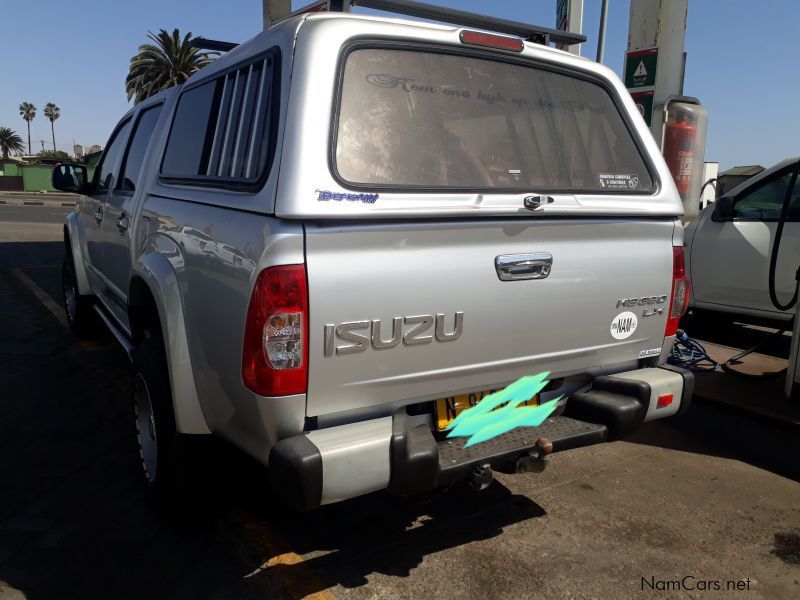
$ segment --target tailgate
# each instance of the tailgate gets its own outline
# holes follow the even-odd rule
[[[306,223],[306,257],[308,270],[310,338],[307,414],[313,416],[391,404],[404,404],[501,386],[525,375],[551,370],[555,377],[630,362],[662,348],[672,280],[672,220],[548,219],[466,220],[344,224]],[[553,263],[547,278],[501,280],[496,267],[497,256],[550,255]],[[643,305],[622,300],[649,298]]]

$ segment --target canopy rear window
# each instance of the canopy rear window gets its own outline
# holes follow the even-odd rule
[[[607,89],[591,80],[520,63],[489,60],[468,55],[381,48],[350,51],[345,64],[336,135],[335,165],[338,176],[347,183],[375,187],[439,189],[606,191],[645,192],[653,189],[653,180],[632,135]]]

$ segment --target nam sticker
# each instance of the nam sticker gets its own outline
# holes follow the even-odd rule
[[[610,332],[613,338],[619,340],[627,339],[629,337],[635,332],[638,322],[636,315],[633,312],[627,311],[619,314],[611,321]]]

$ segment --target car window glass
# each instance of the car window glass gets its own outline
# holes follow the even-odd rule
[[[739,195],[734,206],[734,217],[743,220],[775,220],[779,218],[788,187],[793,173],[789,172],[773,178],[758,186]]]
[[[107,193],[113,181],[113,171],[120,154],[124,148],[124,144],[131,126],[131,121],[129,118],[123,125],[119,127],[112,136],[101,160],[96,169],[93,180],[94,188],[93,194]]]
[[[172,175],[181,176],[197,175],[207,137],[206,129],[215,96],[216,82],[212,81],[194,88],[181,95],[172,126],[161,172]]]
[[[271,54],[253,63],[236,69],[216,79],[186,91],[180,97],[167,143],[161,170],[162,175],[173,178],[250,183],[256,183],[268,170],[276,135],[275,101],[277,97],[274,82],[276,75],[275,57]]]
[[[800,221],[800,182],[796,181],[790,196],[787,212],[787,218],[793,221]],[[797,179],[800,179],[799,175]]]
[[[161,105],[157,105],[142,112],[138,118],[135,130],[128,148],[127,154],[120,169],[120,175],[115,188],[123,191],[133,192],[141,172],[145,157],[145,153],[161,110]]]
[[[345,64],[336,137],[335,160],[339,176],[347,182],[372,186],[485,189],[556,189],[590,191],[639,192],[653,190],[653,181],[633,136],[608,90],[597,82],[585,78],[528,65],[453,54],[385,49],[361,49],[350,53]]]

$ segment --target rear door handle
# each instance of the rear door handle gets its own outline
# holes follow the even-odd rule
[[[547,253],[535,253],[529,254],[500,255],[495,258],[495,265],[498,277],[502,281],[506,281],[536,279],[543,279],[548,277],[551,270],[553,259],[551,254]]]
[[[129,225],[129,221],[128,216],[123,212],[116,223],[117,228],[120,235],[124,234],[127,229],[128,229]]]

